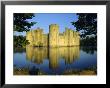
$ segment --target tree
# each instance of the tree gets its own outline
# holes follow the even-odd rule
[[[25,32],[30,31],[31,26],[32,26],[37,22],[29,22],[29,19],[31,19],[35,16],[34,15],[33,13],[14,13],[14,20],[13,18],[14,22],[14,31],[17,31],[19,34],[19,32],[23,32],[27,31]],[[25,47],[28,43],[29,45],[28,39],[27,41],[25,36],[18,35],[20,36],[14,36],[14,47]]]
[[[95,37],[91,37],[87,36],[87,37],[80,40],[80,45],[85,46],[96,46],[97,45],[97,41],[96,41]]]
[[[24,47],[29,44],[29,41],[25,39],[27,38],[24,36],[20,36],[22,35],[18,36],[14,36],[14,47]]]
[[[97,34],[97,14],[95,13],[77,13],[78,17],[78,20],[75,22],[71,22],[73,26],[74,25],[76,28],[76,30],[80,32],[80,36],[83,38],[89,35],[95,36],[96,38]]]
[[[34,22],[29,22],[28,19],[32,19],[34,16],[34,14],[32,13],[14,13],[14,20],[13,18],[14,22],[14,31],[21,32],[26,31],[26,32],[30,30],[31,26],[32,26],[36,23]]]
[[[89,46],[93,45],[97,45],[97,14],[95,13],[77,13],[78,17],[78,20],[75,22],[71,22],[73,26],[74,25],[76,27],[76,31],[79,31],[80,32],[81,40],[81,45],[85,45],[88,46],[89,44]]]

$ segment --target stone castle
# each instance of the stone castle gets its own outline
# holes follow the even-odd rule
[[[44,34],[43,31],[43,29],[38,28],[35,30],[30,31],[26,33],[26,40],[28,40],[30,44],[28,45],[35,46],[45,46],[52,47],[67,46],[73,46],[80,45],[80,38],[79,33],[72,30],[73,29],[65,28],[65,32],[61,33],[59,33],[59,26],[56,24],[52,24],[50,25],[49,26],[49,33],[48,34]]]

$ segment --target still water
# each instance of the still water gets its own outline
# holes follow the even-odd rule
[[[26,74],[31,75],[61,75],[65,74],[68,75],[74,71],[82,71],[89,68],[96,67],[97,65],[97,53],[96,48],[92,47],[78,47],[80,46],[72,47],[62,47],[56,48],[40,47],[35,47],[27,46],[26,49],[20,49],[22,48],[16,49],[14,51],[14,61],[13,59],[14,67],[14,74],[17,75],[17,74],[24,75]],[[15,71],[19,71],[18,73]],[[16,69],[18,70],[15,70]]]

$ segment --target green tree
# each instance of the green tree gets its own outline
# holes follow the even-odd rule
[[[28,39],[27,41],[25,36],[20,36],[22,35],[18,36],[14,36],[14,47],[25,47],[28,43],[29,45]]]
[[[74,25],[76,27],[76,31],[79,31],[80,32],[81,40],[81,44],[84,45],[97,45],[97,14],[95,13],[77,13],[78,17],[78,20],[75,22],[71,22],[73,26]]]
[[[85,46],[96,46],[97,45],[97,41],[96,41],[95,37],[91,37],[87,36],[87,37],[80,40],[80,45]]]
[[[34,16],[34,14],[32,13],[14,13],[14,20],[13,18],[14,22],[14,31],[21,32],[25,31],[29,31],[31,27],[32,26],[37,22],[29,22],[28,19],[32,19]]]
[[[97,14],[95,13],[77,13],[78,17],[78,20],[75,22],[71,22],[73,26],[74,25],[75,26],[77,31],[79,31],[82,38],[87,37],[85,36],[91,35],[96,37],[97,35]]]
[[[32,27],[35,23],[36,25],[36,22],[29,22],[29,19],[33,19],[31,18],[35,17],[33,13],[14,13],[14,19],[13,17],[14,23],[14,28],[13,26],[14,30],[15,31],[19,33],[20,32],[25,32],[30,31],[31,25]],[[28,44],[29,44],[28,40],[26,40],[26,37],[20,35],[18,36],[15,35],[14,38],[14,47],[24,47]]]

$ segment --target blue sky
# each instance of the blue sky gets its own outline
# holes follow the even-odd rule
[[[32,17],[34,18],[27,20],[30,22],[37,22],[33,27],[32,25],[31,29],[34,30],[38,28],[38,27],[42,28],[44,33],[48,33],[49,31],[49,25],[52,24],[58,24],[59,26],[59,31],[61,32],[65,31],[65,27],[70,28],[74,30],[75,30],[75,28],[71,23],[71,22],[76,21],[78,20],[78,16],[74,13],[37,13],[36,12],[35,17]],[[25,33],[20,33],[21,34],[25,35]],[[19,33],[18,33],[14,33],[18,35]]]

